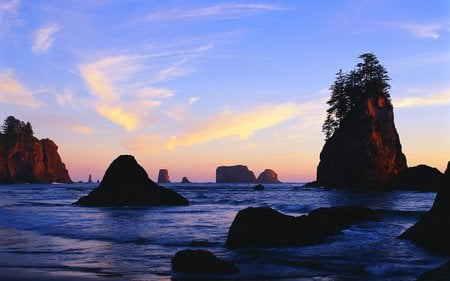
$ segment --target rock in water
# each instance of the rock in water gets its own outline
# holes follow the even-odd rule
[[[273,209],[266,207],[260,207],[258,208],[250,207],[240,211],[236,216],[229,230],[226,243],[226,247],[235,248],[251,246],[273,247],[280,246],[302,246],[320,243],[328,236],[339,234],[341,229],[348,227],[351,224],[364,220],[378,220],[378,216],[371,209],[354,206],[341,206],[343,207],[322,208],[314,210],[307,215],[296,217],[285,215]]]
[[[450,255],[450,161],[449,161],[444,175],[445,177],[445,186],[440,189],[437,193],[433,206],[417,223],[400,235],[400,238],[407,239],[431,251],[439,254]]]
[[[235,166],[221,166],[216,169],[216,183],[256,183],[256,178],[253,172],[248,169],[247,166],[241,165],[237,165]]]
[[[257,181],[259,183],[281,183],[278,179],[278,177],[276,173],[272,170],[270,169],[266,169],[258,176]]]
[[[187,177],[183,177],[181,183],[191,183]]]
[[[396,189],[414,190],[427,191],[437,191],[444,186],[445,182],[444,176],[438,169],[425,165],[419,165],[414,167],[410,167],[407,169],[399,173],[393,180],[392,186]]]
[[[406,158],[402,152],[400,141],[394,123],[393,107],[387,97],[370,95],[359,102],[358,106],[355,106],[341,122],[340,126],[326,142],[320,154],[320,162],[317,169],[317,180],[314,184],[319,186],[336,187],[369,188],[382,188],[387,186],[396,175],[407,168]]]
[[[208,251],[202,250],[194,250],[188,249],[177,252],[172,259],[172,269],[178,271],[192,273],[218,273],[229,274],[238,273],[239,269],[231,262],[224,261],[218,258],[212,253]]]
[[[448,261],[439,267],[423,273],[417,278],[417,281],[449,281],[450,277],[450,260],[448,260]]]
[[[87,183],[94,183],[92,181],[92,177],[90,173],[88,179]]]
[[[158,183],[171,183],[169,176],[168,170],[166,169],[161,169],[159,170],[158,179]]]
[[[161,187],[149,179],[148,175],[144,169],[138,164],[133,156],[129,155],[121,155],[112,162],[108,168],[99,186],[92,191],[86,196],[80,198],[75,204],[85,206],[141,206],[164,205],[187,205],[190,203],[184,197],[172,190]]]
[[[263,191],[265,188],[262,184],[258,184],[254,186],[253,189],[259,191]]]

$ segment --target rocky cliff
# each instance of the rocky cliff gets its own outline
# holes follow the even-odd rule
[[[67,170],[58,153],[58,146],[52,140],[48,139],[39,140],[34,137],[23,140],[18,139],[13,142],[7,142],[3,140],[0,144],[0,183],[17,183],[21,182],[28,183],[50,183],[55,182],[68,183],[72,182]]]
[[[360,100],[359,104],[342,120],[340,126],[326,142],[320,154],[320,162],[317,169],[317,181],[315,185],[335,187],[380,188],[386,187],[396,175],[407,168],[406,158],[402,152],[400,141],[394,123],[393,107],[390,102],[383,96],[369,95]]]
[[[431,191],[437,191],[445,186],[445,176],[437,169],[423,164],[414,167],[410,167],[407,169],[401,172],[393,179],[392,184],[393,188],[398,189],[410,190]]]
[[[159,171],[158,178],[157,182],[160,183],[171,183],[169,176],[168,170],[166,169],[160,169]]]
[[[216,183],[256,183],[256,178],[253,172],[249,170],[247,166],[239,165],[234,166],[221,166],[216,169]]]
[[[266,169],[258,176],[257,181],[259,183],[280,183],[280,182],[277,175],[274,171],[270,169]]]

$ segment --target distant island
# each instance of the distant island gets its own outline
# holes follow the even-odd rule
[[[278,175],[274,171],[270,169],[265,169],[256,179],[254,172],[248,169],[248,167],[243,165],[235,165],[233,166],[220,166],[216,168],[216,183],[281,183],[278,179]]]
[[[64,183],[73,183],[67,170],[58,153],[58,146],[51,140],[47,138],[40,140],[34,137],[32,126],[29,122],[25,123],[12,116],[8,116],[5,120],[0,133],[0,183],[51,183],[55,182]]]

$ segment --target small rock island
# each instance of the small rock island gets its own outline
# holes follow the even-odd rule
[[[112,162],[106,171],[104,176],[99,186],[93,190],[86,196],[82,197],[74,204],[84,206],[143,206],[166,205],[188,205],[189,201],[185,198],[173,190],[162,187],[153,182],[148,176],[147,172],[140,166],[132,155],[121,155]]]
[[[157,182],[160,183],[171,183],[169,176],[169,173],[167,169],[160,169],[158,174],[158,178]]]
[[[247,166],[241,165],[236,165],[234,166],[219,166],[216,170],[216,183],[256,183],[256,178],[253,172],[249,170]]]

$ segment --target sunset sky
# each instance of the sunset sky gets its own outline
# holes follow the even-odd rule
[[[102,0],[96,1],[62,0],[52,1],[0,0],[0,121],[11,115],[23,121],[30,121],[38,138],[50,138],[54,140],[73,180],[87,180],[88,174],[100,180],[109,163],[120,154],[133,154],[154,180],[160,167],[169,169],[171,180],[175,182],[186,176],[192,181],[215,181],[215,167],[222,165],[245,164],[257,175],[266,168],[275,169],[281,181],[308,181],[314,179],[324,138],[321,128],[331,85],[338,70],[349,71],[359,62],[357,58],[361,53],[374,52],[389,72],[396,125],[409,166],[425,163],[443,171],[450,157],[450,4],[449,0],[423,1],[333,1],[136,1]]]

